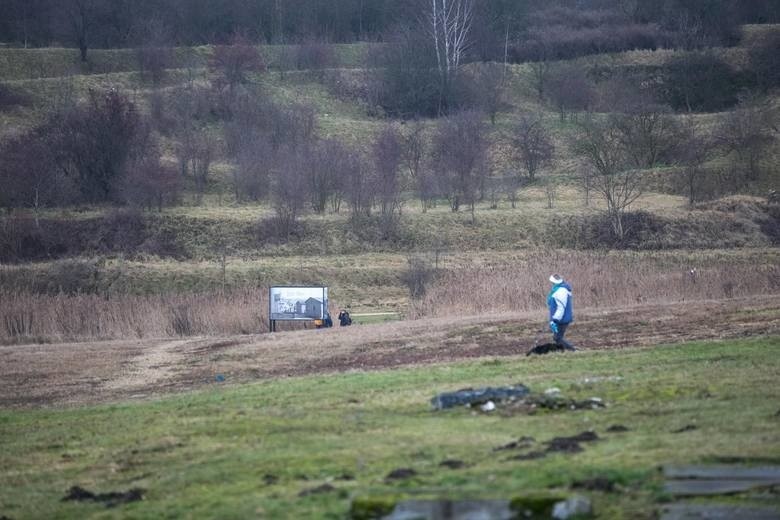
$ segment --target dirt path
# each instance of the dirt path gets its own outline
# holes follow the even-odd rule
[[[142,398],[215,385],[317,373],[334,373],[352,370],[370,370],[489,356],[514,356],[523,354],[534,345],[534,339],[547,340],[547,334],[539,332],[545,315],[535,313],[525,315],[423,320],[376,325],[223,338],[205,338],[9,346],[0,346],[0,408],[28,408],[99,403]],[[578,310],[577,321],[567,336],[584,351],[654,345],[692,340],[739,338],[766,335],[780,336],[780,298],[776,296],[695,303],[683,302],[667,305],[647,305],[618,310]],[[214,382],[218,375],[225,379],[225,383]]]

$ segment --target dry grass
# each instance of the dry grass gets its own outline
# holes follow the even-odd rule
[[[626,306],[647,303],[666,303],[707,300],[779,293],[780,289],[780,265],[772,255],[752,261],[703,257],[699,260],[667,255],[632,255],[591,252],[581,253],[551,251],[529,256],[512,265],[503,264],[465,269],[454,269],[441,273],[422,299],[412,304],[411,317],[470,315],[529,311],[542,306],[550,286],[547,280],[552,272],[562,274],[573,286],[577,306],[590,308]]]
[[[86,295],[38,295],[13,291],[0,291],[0,343],[109,339],[117,339],[205,335],[248,334],[268,330],[268,301],[267,290],[246,288],[227,292],[149,296],[123,295],[114,296]]]

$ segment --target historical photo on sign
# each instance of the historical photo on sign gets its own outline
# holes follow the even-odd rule
[[[327,306],[327,287],[271,287],[270,292],[270,320],[306,320],[323,319]]]

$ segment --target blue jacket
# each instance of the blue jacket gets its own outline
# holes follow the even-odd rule
[[[571,286],[568,283],[564,282],[553,286],[547,298],[547,302],[549,309],[550,321],[555,321],[559,323],[567,324],[573,322],[573,299]]]

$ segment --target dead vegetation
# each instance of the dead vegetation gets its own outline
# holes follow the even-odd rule
[[[84,340],[173,337],[178,336],[244,334],[268,331],[268,294],[266,289],[245,288],[226,292],[141,296],[129,295],[67,294],[46,295],[0,290],[0,343],[28,343],[37,341],[54,342]]]
[[[603,252],[578,253],[551,251],[528,257],[516,265],[504,264],[465,269],[456,269],[441,273],[422,298],[414,302],[411,313],[412,317],[464,315],[530,311],[538,308],[545,299],[549,286],[546,281],[551,272],[563,273],[573,287],[577,306],[592,308],[649,303],[665,303],[707,300],[776,293],[780,286],[780,269],[775,259],[759,264],[735,262],[728,259],[697,262],[694,258],[639,256],[630,259]]]
[[[0,361],[4,375],[0,389],[0,407],[32,407],[105,402],[134,398],[146,398],[164,393],[189,391],[217,384],[229,384],[311,374],[337,373],[355,370],[378,370],[405,366],[452,362],[458,360],[515,356],[524,357],[545,320],[544,311],[478,317],[429,319],[320,331],[305,331],[214,339],[142,340],[61,344],[0,346]],[[620,309],[580,309],[576,324],[570,330],[569,338],[584,352],[572,355],[587,355],[588,350],[616,349],[692,341],[780,335],[780,296],[752,296],[748,298],[719,301],[703,301],[692,307],[688,301],[674,304],[633,306]]]

